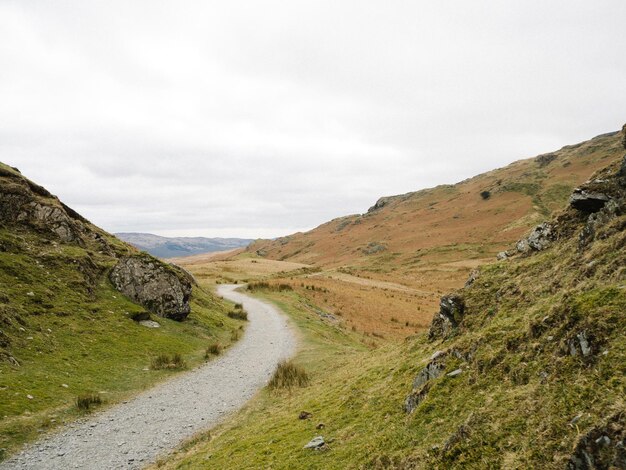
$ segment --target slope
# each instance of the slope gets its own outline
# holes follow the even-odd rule
[[[218,338],[225,344],[229,344],[231,331],[238,329],[239,323],[225,316],[226,307],[211,295],[194,285],[183,271],[143,254],[91,224],[40,186],[23,177],[16,169],[0,163],[0,460],[22,443],[80,414],[74,403],[80,395],[95,394],[102,401],[113,403],[167,376],[172,371],[150,369],[151,360],[160,355],[181,355],[178,365],[199,363],[204,360],[204,350],[209,341]]]
[[[311,387],[264,395],[236,420],[216,432],[192,442],[159,468],[221,468],[236,460],[242,468],[364,468],[377,469],[530,468],[578,470],[626,468],[626,320],[626,157],[616,160],[573,193],[568,208],[510,250],[512,257],[484,266],[471,276],[467,287],[443,297],[429,332],[373,351],[344,351],[340,354],[324,354],[323,346],[298,359],[312,371]],[[295,293],[266,292],[278,301],[292,304],[292,316],[306,319],[309,343],[315,335],[332,339],[341,328],[298,310],[301,301]],[[313,436],[322,435],[327,443],[316,451],[302,448]],[[311,419],[297,419],[303,409],[312,414]]]
[[[349,216],[333,220],[312,230],[271,241],[257,241],[247,248],[248,253],[265,258],[303,263],[319,267],[324,271],[308,278],[305,285],[315,289],[299,292],[312,296],[329,312],[341,315],[360,331],[398,339],[425,328],[442,294],[461,285],[473,269],[493,259],[495,255],[564,204],[573,188],[584,181],[593,173],[620,155],[619,132],[612,132],[575,145],[567,146],[557,151],[521,161],[453,185],[446,185],[397,196],[381,198],[366,214]],[[394,290],[384,283],[401,286]]]

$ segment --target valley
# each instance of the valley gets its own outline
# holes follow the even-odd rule
[[[550,468],[586,469],[583,462],[626,464],[623,450],[626,347],[622,314],[626,308],[624,260],[626,185],[623,134],[610,133],[545,156],[525,160],[461,183],[379,200],[367,214],[334,220],[306,233],[255,243],[247,248],[175,258],[170,265],[124,244],[94,226],[10,167],[2,166],[4,208],[0,273],[8,294],[1,298],[4,342],[0,380],[4,418],[0,423],[6,468],[66,468],[70,463],[88,469],[84,455],[97,455],[97,468],[117,465],[132,468],[238,468]],[[87,393],[105,400],[101,411],[82,411],[73,403]],[[86,441],[85,445],[64,447],[67,433]],[[290,326],[267,304],[273,304],[288,316]],[[139,437],[134,432],[142,419],[149,425]],[[159,439],[165,425],[173,427],[165,442]],[[157,407],[150,402],[160,389],[164,393]],[[154,367],[159,357],[165,357],[166,368]],[[291,373],[276,381],[282,366]],[[288,357],[293,360],[276,368],[278,361]],[[197,386],[188,383],[206,374]]]

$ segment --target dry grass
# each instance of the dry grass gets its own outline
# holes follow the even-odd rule
[[[97,393],[93,393],[86,394],[80,395],[76,398],[75,403],[78,410],[83,411],[89,411],[93,407],[98,406],[102,404],[102,399]]]
[[[271,389],[288,389],[296,387],[304,387],[308,385],[310,381],[310,379],[306,371],[301,367],[295,364],[291,361],[280,361],[274,374],[267,386]]]
[[[179,353],[175,353],[171,355],[167,354],[160,354],[152,358],[151,365],[152,370],[176,369],[183,369],[187,367],[186,363],[182,357]]]
[[[205,359],[209,359],[210,357],[220,355],[222,351],[222,345],[218,342],[213,342],[206,348],[205,355]]]

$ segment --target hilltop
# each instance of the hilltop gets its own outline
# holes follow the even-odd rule
[[[126,232],[124,233],[115,233],[115,236],[139,249],[159,258],[175,258],[184,257],[214,252],[225,251],[245,247],[253,241],[252,239],[230,238],[181,237],[165,237],[147,233],[140,233]]]

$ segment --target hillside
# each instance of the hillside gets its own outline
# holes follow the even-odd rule
[[[106,403],[115,403],[169,375],[171,371],[151,368],[151,360],[160,355],[179,355],[178,366],[198,364],[204,360],[204,351],[208,342],[218,337],[226,346],[232,333],[241,324],[227,317],[225,305],[198,286],[187,272],[143,253],[93,225],[40,186],[21,175],[17,169],[0,163],[0,417],[0,460],[23,443],[64,422],[81,416],[75,402],[80,395],[95,394]]]
[[[471,271],[482,264],[489,262],[501,251],[565,204],[573,188],[588,179],[591,174],[620,156],[623,151],[619,141],[619,132],[612,132],[556,151],[514,163],[453,185],[446,185],[402,195],[381,198],[365,214],[348,216],[333,220],[305,233],[300,233],[270,241],[264,240],[253,243],[246,250],[251,256],[302,263],[321,269],[320,273],[310,276],[301,292],[314,298],[328,312],[341,315],[359,331],[399,338],[426,328],[442,293],[461,286]]]
[[[295,275],[270,281],[258,291],[286,308],[305,333],[305,349],[297,359],[312,374],[310,387],[263,395],[233,421],[190,443],[157,468],[222,468],[236,460],[241,468],[379,469],[526,468],[582,470],[626,468],[626,320],[626,157],[609,158],[605,167],[567,196],[566,208],[507,248],[509,254],[474,271],[463,288],[442,296],[428,332],[366,352],[348,345],[354,335],[326,317],[304,309],[301,294],[280,287],[281,283],[309,278]],[[302,448],[315,436],[322,436],[326,443],[315,450]],[[303,409],[309,413],[305,419],[298,419]]]
[[[146,233],[116,233],[115,236],[139,249],[159,258],[176,258],[196,255],[200,254],[221,251],[225,251],[245,247],[253,241],[252,239],[230,238],[181,237],[164,237]]]

